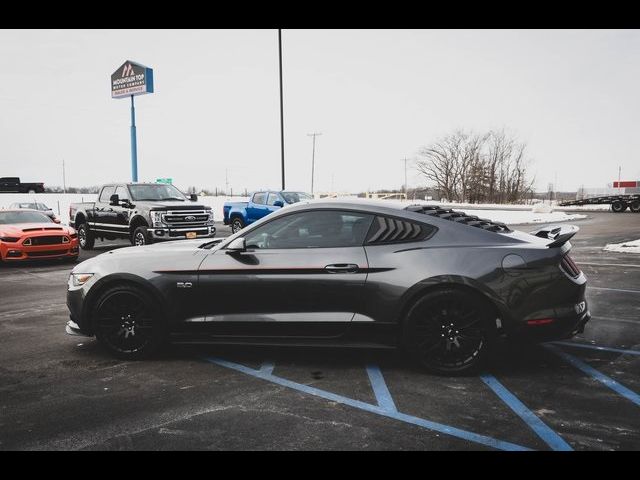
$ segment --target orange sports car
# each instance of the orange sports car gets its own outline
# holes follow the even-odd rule
[[[18,209],[0,210],[0,261],[7,262],[41,259],[63,258],[71,261],[77,260],[79,253],[77,233],[73,228],[57,224],[45,214],[36,210]]]

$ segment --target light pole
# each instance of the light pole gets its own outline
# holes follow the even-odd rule
[[[408,198],[407,192],[408,194],[407,183],[407,164],[408,160],[405,156],[405,158],[400,161],[403,161],[404,163],[404,190],[405,196],[407,196]]]
[[[279,74],[280,108],[280,115],[281,137],[281,166],[282,186],[282,190],[285,190],[285,164],[284,141],[284,132],[283,109],[283,86],[282,63],[282,48],[281,29],[278,29],[278,36],[279,58]]]
[[[313,132],[315,133],[310,133],[306,135],[312,137],[313,137],[312,145],[312,158],[311,179],[311,194],[313,197],[314,191],[314,173],[315,155],[315,151],[316,137],[322,135],[322,133],[320,132]]]

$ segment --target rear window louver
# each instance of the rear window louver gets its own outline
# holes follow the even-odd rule
[[[416,223],[388,217],[377,216],[371,226],[369,232],[366,242],[368,244],[390,243],[401,242],[415,241],[423,239],[436,229]]]
[[[502,233],[511,232],[511,231],[504,223],[492,221],[488,219],[480,218],[473,215],[468,215],[464,212],[447,209],[436,206],[412,205],[406,208],[407,211],[417,212],[436,217],[471,226],[494,232]]]

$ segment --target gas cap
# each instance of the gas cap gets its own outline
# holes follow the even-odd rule
[[[513,276],[517,276],[527,269],[527,265],[523,258],[518,255],[514,254],[509,254],[503,258],[502,263],[502,267],[504,271],[507,275]]]

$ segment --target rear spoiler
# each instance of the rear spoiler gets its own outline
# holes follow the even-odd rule
[[[552,242],[546,245],[548,248],[552,248],[561,246],[574,236],[579,230],[579,227],[572,225],[559,226],[557,225],[549,225],[551,226],[546,226],[534,231],[528,233],[541,238],[552,240]]]

